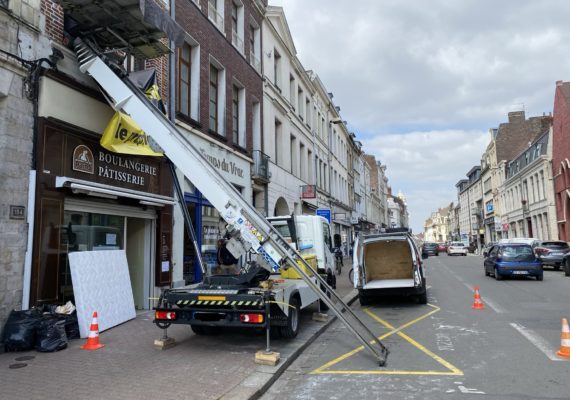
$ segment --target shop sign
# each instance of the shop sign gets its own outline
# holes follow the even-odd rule
[[[495,222],[494,225],[494,229],[497,233],[498,232],[502,231],[502,226],[500,222]]]
[[[321,216],[328,220],[329,224],[331,223],[331,210],[329,209],[317,209],[316,211],[316,215]]]
[[[505,232],[509,231],[509,224],[507,223],[503,223],[502,226],[502,231]]]
[[[111,179],[117,182],[132,184],[140,186],[145,186],[145,175],[152,177],[158,175],[158,168],[152,165],[129,158],[124,158],[116,154],[111,154],[103,151],[99,151],[98,158],[99,164],[97,174],[99,177]]]
[[[89,174],[94,174],[94,166],[95,166],[93,153],[92,153],[91,149],[84,145],[79,145],[74,149],[73,154],[72,168],[73,170]]]
[[[226,160],[226,158],[214,156],[209,154],[202,148],[200,148],[200,151],[205,158],[209,161],[209,163],[217,169],[241,178],[244,178],[244,169],[238,166],[236,162]]]
[[[302,185],[301,188],[301,198],[304,199],[312,199],[316,198],[316,189],[315,185]]]
[[[486,212],[489,213],[493,212],[494,210],[493,204],[491,203],[487,203],[486,206]]]

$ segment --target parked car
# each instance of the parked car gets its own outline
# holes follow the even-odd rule
[[[442,252],[446,252],[448,247],[446,243],[437,243],[437,247],[438,253]]]
[[[567,242],[555,240],[556,241],[547,241],[537,242],[534,248],[537,258],[541,261],[543,266],[552,266],[555,270],[559,270],[562,263],[565,255],[570,251],[570,247]]]
[[[451,242],[449,246],[447,248],[447,255],[449,256],[454,255],[458,255],[467,256],[468,250],[467,246],[462,242]]]
[[[423,264],[423,256],[409,233],[402,232],[360,235],[355,240],[353,263],[353,272],[354,286],[358,291],[360,303],[362,306],[369,304],[372,298],[385,295],[412,296],[421,304],[427,304],[427,287]]]
[[[432,242],[425,242],[422,248],[422,254],[424,254],[428,256],[431,255],[438,256],[438,253],[437,244]]]
[[[542,264],[536,256],[534,251],[531,245],[522,243],[503,243],[495,245],[489,250],[489,254],[484,260],[484,271],[486,276],[494,275],[496,280],[500,280],[508,276],[534,276],[539,281],[543,281],[543,269]]]

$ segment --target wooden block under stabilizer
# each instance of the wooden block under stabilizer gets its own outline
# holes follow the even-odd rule
[[[325,322],[328,320],[328,314],[322,313],[314,312],[312,316],[312,318],[314,321]]]
[[[265,365],[275,366],[279,361],[280,359],[280,353],[276,352],[267,352],[263,350],[261,350],[255,353],[255,363]]]
[[[175,339],[171,337],[166,338],[156,339],[155,339],[154,343],[155,347],[159,348],[160,350],[164,350],[175,346],[176,344]]]

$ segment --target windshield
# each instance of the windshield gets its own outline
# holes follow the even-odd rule
[[[526,245],[524,246],[505,246],[500,250],[499,255],[503,260],[508,261],[531,261],[535,259],[534,253],[531,247]]]

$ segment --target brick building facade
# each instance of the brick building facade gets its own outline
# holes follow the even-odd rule
[[[570,239],[570,224],[567,219],[570,217],[570,195],[567,193],[570,188],[570,162],[569,158],[570,150],[570,82],[557,81],[556,84],[553,114],[553,133],[552,170],[554,185],[556,212],[559,239],[569,241]]]

